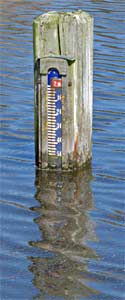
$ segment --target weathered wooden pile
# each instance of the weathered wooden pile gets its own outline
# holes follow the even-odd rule
[[[36,157],[36,162],[39,167],[44,169],[53,168],[61,168],[65,170],[78,168],[83,166],[87,161],[91,159],[92,131],[92,88],[93,66],[93,19],[88,13],[81,11],[77,11],[73,12],[49,12],[40,16],[34,20],[33,26],[34,36],[34,57],[35,99],[35,135]],[[57,68],[62,76],[62,153],[61,158],[49,157],[48,152],[48,133],[47,110],[47,78],[48,70],[53,67]]]

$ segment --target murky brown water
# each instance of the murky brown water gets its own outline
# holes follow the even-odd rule
[[[2,15],[1,20],[2,25],[1,30],[1,66],[2,70],[1,107],[1,210],[1,299],[16,300],[29,300],[33,299],[52,300],[119,300],[124,299],[124,240],[125,236],[124,229],[125,170],[125,37],[125,0],[115,1],[88,0],[82,1],[43,1],[1,0]],[[33,63],[32,40],[32,24],[34,17],[49,10],[73,10],[82,9],[91,13],[95,18],[94,37],[94,104],[93,127],[93,155],[92,164],[86,170],[72,174],[41,173],[35,169],[34,160],[33,90]]]

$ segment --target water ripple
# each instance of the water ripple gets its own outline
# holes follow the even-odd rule
[[[1,75],[1,126],[0,133],[1,147],[0,151],[1,157],[1,196],[0,205],[2,214],[1,219],[2,230],[1,241],[2,299],[15,300],[20,299],[28,300],[32,299],[75,300],[119,300],[123,299],[124,287],[124,229],[125,217],[124,210],[125,188],[125,88],[125,34],[124,30],[125,20],[125,2],[113,0],[98,1],[92,0],[47,1],[31,0],[22,1],[18,0],[6,1],[1,0]],[[82,9],[91,13],[94,17],[94,99],[93,122],[93,152],[92,169],[86,170],[81,174],[68,175],[44,174],[35,171],[34,160],[34,118],[33,107],[34,103],[33,78],[32,22],[35,17],[49,10],[75,10]]]

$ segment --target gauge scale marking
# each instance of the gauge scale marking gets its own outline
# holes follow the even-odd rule
[[[48,73],[48,155],[51,156],[58,156],[58,157],[62,156],[62,80],[58,70],[54,69],[51,69]]]

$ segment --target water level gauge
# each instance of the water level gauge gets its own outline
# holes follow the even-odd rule
[[[57,69],[53,68],[49,70],[48,75],[48,155],[51,156],[61,157],[62,155],[62,79]]]

